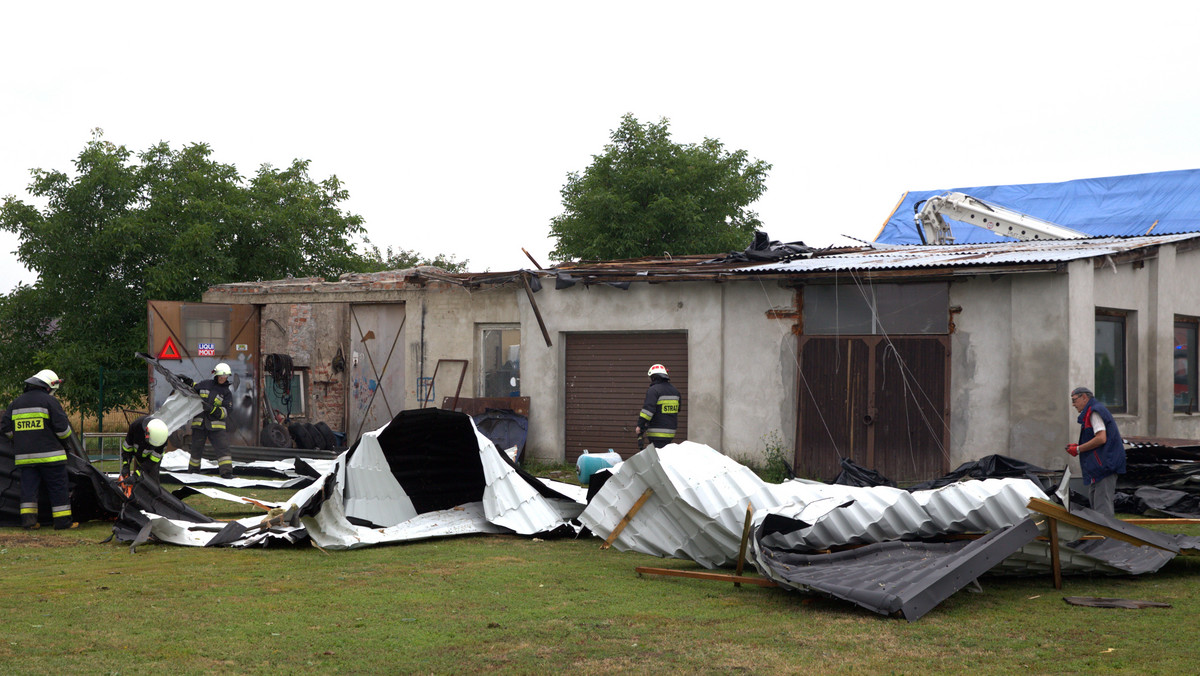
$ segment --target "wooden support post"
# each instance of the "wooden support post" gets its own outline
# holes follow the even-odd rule
[[[544,338],[547,347],[552,347],[552,342],[549,334],[533,295],[533,292],[526,277],[522,273],[521,279],[529,301]]]
[[[740,577],[743,573],[746,552],[750,530],[753,509],[752,504],[748,502],[737,562],[736,567],[736,575]],[[741,587],[740,582],[735,582],[735,587]]]
[[[647,488],[613,530],[605,540],[599,549],[609,549],[611,545],[652,494],[652,488]]]
[[[1058,534],[1057,519],[1053,518],[1048,518],[1049,536],[1049,542],[1054,584],[1056,590],[1062,590],[1062,576]]]

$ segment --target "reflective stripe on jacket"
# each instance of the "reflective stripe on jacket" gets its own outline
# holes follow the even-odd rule
[[[67,455],[63,441],[71,436],[70,423],[60,403],[46,390],[36,387],[31,387],[11,403],[0,419],[0,432],[13,439],[15,466],[67,462]]]
[[[638,426],[642,427],[648,437],[657,438],[674,438],[677,428],[678,415],[681,409],[681,400],[679,391],[667,380],[655,375],[652,384],[647,390],[642,409],[639,413]]]
[[[193,428],[203,427],[212,430],[226,430],[226,420],[228,416],[228,408],[232,395],[228,382],[223,385],[218,383],[213,379],[209,379],[195,385],[194,389],[200,395],[203,406],[201,413],[192,419],[191,424]]]

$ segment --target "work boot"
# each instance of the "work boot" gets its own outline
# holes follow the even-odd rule
[[[225,471],[220,473],[220,478],[225,479],[233,479],[234,477],[232,471]]]
[[[58,530],[76,529],[80,526],[80,522],[73,522],[68,526],[56,526],[55,529]]]
[[[40,523],[35,523],[32,525],[25,526],[23,527],[27,530],[36,530],[40,528]]]

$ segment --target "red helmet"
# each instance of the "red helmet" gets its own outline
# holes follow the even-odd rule
[[[666,367],[661,364],[654,364],[649,368],[648,372],[648,376],[660,375],[664,377],[669,378],[669,373]]]

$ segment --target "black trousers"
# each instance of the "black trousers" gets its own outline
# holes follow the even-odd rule
[[[44,484],[50,499],[51,509],[55,528],[61,529],[70,527],[72,519],[68,470],[66,462],[24,465],[20,467],[21,477],[21,522],[24,527],[31,527],[38,523],[39,488]]]

